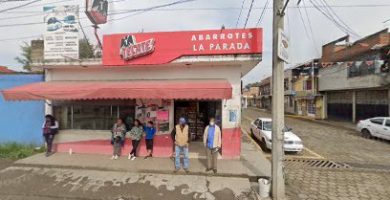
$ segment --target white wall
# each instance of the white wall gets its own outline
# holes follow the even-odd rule
[[[223,128],[232,128],[240,125],[241,117],[241,66],[237,65],[238,66],[178,66],[164,67],[160,66],[152,67],[111,67],[89,68],[73,68],[47,69],[46,81],[100,81],[123,80],[166,80],[183,79],[187,80],[192,79],[224,79],[230,82],[232,86],[233,98],[231,99],[222,101],[222,112]],[[232,123],[229,122],[229,110],[237,110],[237,121]]]
[[[355,89],[370,88],[383,86],[384,83],[389,82],[389,77],[387,76],[385,77],[380,74],[375,74],[348,78],[348,68],[346,64],[341,65],[337,65],[332,67],[324,68],[319,69],[319,91],[342,90],[351,89]]]

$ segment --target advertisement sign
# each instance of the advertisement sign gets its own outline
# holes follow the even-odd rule
[[[282,60],[288,63],[289,61],[289,45],[290,47],[289,39],[282,29],[279,29],[278,34],[279,39],[278,40],[278,57]]]
[[[136,114],[135,118],[141,121],[141,123],[145,124],[149,121],[152,121],[157,130],[157,134],[165,134],[169,133],[169,109],[171,105],[171,100],[153,99],[137,99],[136,102]]]
[[[166,32],[142,33],[103,35],[103,65],[108,66],[142,65],[155,64],[162,64],[169,63],[178,58],[185,56],[218,55],[253,54],[258,54],[262,53],[262,29],[257,28],[251,29],[228,29],[196,31]]]
[[[85,12],[88,17],[93,24],[105,24],[107,21],[108,5],[108,1],[106,0],[86,0],[86,12]]]
[[[45,31],[44,36],[44,59],[46,60],[57,59],[55,60],[74,59],[79,59],[79,28],[78,24],[79,16],[79,9],[77,5],[72,5],[70,6],[46,6],[43,8],[44,12]]]

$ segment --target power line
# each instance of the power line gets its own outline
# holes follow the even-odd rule
[[[308,34],[308,33],[305,22],[304,21],[302,14],[300,9],[298,9],[300,17],[301,20],[305,31],[306,36],[309,37],[311,36]]]
[[[242,3],[239,15],[236,22],[236,29],[238,26],[238,24],[241,17],[244,6],[246,0],[243,0]]]
[[[334,10],[334,9],[330,8],[328,3],[324,0],[319,0],[321,4],[321,1],[323,6],[324,4],[325,8],[326,9],[327,9],[330,16],[331,16],[333,12],[333,14],[339,22],[344,25],[347,29],[355,35],[359,37],[360,37],[348,24],[344,22]]]
[[[223,7],[215,8],[217,7],[209,8],[205,7],[203,8],[173,8],[154,10],[157,11],[186,11],[214,11],[233,10],[240,10],[240,7]],[[362,5],[330,5],[330,7],[335,8],[369,8],[386,7],[390,7],[390,4],[366,4]],[[24,13],[22,14],[29,13],[42,13],[42,11],[13,11],[7,13],[17,14]],[[288,6],[287,9],[295,9],[302,8],[305,6]],[[264,7],[253,7],[252,10],[260,10],[264,9]],[[306,8],[311,9],[316,9],[316,7],[314,6],[306,6]],[[128,9],[126,10],[113,10],[116,11],[131,11],[135,9]],[[326,6],[317,5],[318,8],[323,8]],[[268,7],[265,9],[269,10],[273,8],[272,7]],[[243,10],[249,10],[249,6],[248,8],[243,8]],[[86,8],[84,7],[79,7],[82,8]],[[83,12],[85,11],[81,11],[79,12]]]
[[[316,4],[311,0],[310,0],[311,4],[321,13],[332,22],[342,31],[349,35],[350,33],[354,34],[355,33],[351,32],[345,27],[339,23],[331,16],[330,16]]]
[[[248,21],[253,7],[254,0],[252,0],[250,6],[247,16],[245,21],[244,28],[246,28],[247,24]]]
[[[314,30],[313,32],[311,21],[306,8],[305,1],[303,1],[304,9],[308,22],[309,26],[309,30],[310,30],[312,36],[312,40],[314,48],[317,53],[317,55],[321,55],[320,54],[317,48],[317,44],[316,41],[314,37]]]
[[[269,4],[269,0],[267,0],[264,7],[262,11],[259,19],[256,24],[256,27],[261,23],[264,17]]]
[[[21,5],[5,9],[1,10],[0,9],[0,13],[6,12],[10,10],[13,10],[25,7],[31,4],[41,1],[42,0],[36,0],[29,2]]]

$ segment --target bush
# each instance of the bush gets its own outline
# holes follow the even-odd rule
[[[43,152],[44,150],[44,148],[35,148],[37,147],[33,145],[13,143],[3,143],[5,144],[0,144],[0,158],[7,159],[19,159],[28,157],[37,153]]]

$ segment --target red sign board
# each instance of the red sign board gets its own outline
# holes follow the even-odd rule
[[[129,34],[116,34],[103,36],[103,65],[110,66],[139,65],[152,65],[169,63],[178,58],[185,56],[220,55],[251,54],[257,54],[262,53],[262,29],[257,28],[251,29],[230,29],[216,30],[194,31],[170,32],[139,33]]]
[[[108,1],[106,0],[86,0],[86,14],[90,20],[93,24],[105,24],[107,21],[108,3]]]

